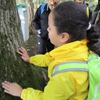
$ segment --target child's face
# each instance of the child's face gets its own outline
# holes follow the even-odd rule
[[[54,27],[53,14],[51,12],[49,15],[48,25],[50,26],[47,28],[48,33],[51,43],[55,45],[55,46],[59,46],[63,44],[60,42],[60,40],[62,35],[60,33],[60,36],[57,32],[57,30],[55,26]]]
[[[51,10],[60,3],[60,0],[48,0],[48,3],[49,7]]]

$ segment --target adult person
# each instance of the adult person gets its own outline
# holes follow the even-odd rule
[[[98,31],[100,35],[100,0],[98,0],[98,3],[92,15],[92,19],[91,23],[96,26],[96,31]],[[96,53],[100,55],[100,38],[99,36],[99,41],[97,45],[99,45],[99,50],[98,48]]]
[[[90,22],[92,19],[92,9],[90,8],[89,7],[87,3],[85,3],[85,0],[73,0],[76,2],[82,5],[86,12],[86,13],[88,17]]]
[[[93,26],[87,31],[89,23],[87,16],[83,8],[80,4],[74,2],[68,1],[66,2],[60,3],[59,5],[52,10],[49,16],[49,26],[47,30],[48,30],[49,36],[51,43],[58,47],[55,48],[55,49],[43,55],[39,54],[35,56],[29,57],[26,50],[22,47],[23,48],[20,48],[18,53],[20,54],[22,59],[26,62],[29,62],[36,65],[41,66],[48,66],[48,75],[50,79],[47,85],[44,89],[44,91],[36,90],[33,88],[22,89],[17,83],[11,83],[6,81],[2,83],[2,87],[3,87],[5,92],[14,96],[17,96],[24,100],[85,100],[88,94],[88,89],[89,83],[88,72],[84,71],[74,71],[62,72],[53,76],[51,75],[54,70],[53,70],[57,65],[65,62],[76,61],[78,60],[79,61],[87,62],[88,60],[89,55],[92,49],[92,54],[94,55],[93,51],[95,52],[96,45],[98,38],[98,34],[94,31],[94,27]]]
[[[48,3],[44,5],[44,6],[43,8],[43,4],[38,8],[35,14],[34,21],[33,19],[33,24],[36,29],[38,33],[37,37],[38,35],[38,53],[42,54],[46,54],[45,53],[50,51],[53,49],[54,49],[54,45],[51,43],[49,38],[48,35],[47,26],[48,28],[48,18],[49,14],[53,8],[59,4],[60,2],[60,0],[48,0]]]

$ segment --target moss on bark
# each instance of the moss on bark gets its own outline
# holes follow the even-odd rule
[[[38,68],[33,65],[26,63],[22,60],[20,56],[17,52],[19,47],[23,46],[24,42],[22,38],[22,35],[20,26],[20,22],[16,6],[15,0],[2,0],[2,2],[0,2],[0,35],[0,84],[5,80],[12,82],[16,82],[22,86],[23,88],[30,87],[34,87],[32,88],[43,90],[43,86],[44,87],[46,82],[45,81],[43,77],[42,72],[43,72],[47,73],[45,72],[47,71],[42,68]],[[21,100],[20,98],[16,97],[14,97],[5,93],[4,92],[1,86],[0,88],[0,100]]]

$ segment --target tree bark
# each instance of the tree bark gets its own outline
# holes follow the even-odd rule
[[[34,0],[34,14],[36,12],[38,3],[37,4],[38,0]]]
[[[28,22],[29,30],[29,34],[34,34],[36,31],[33,25],[34,13],[34,5],[33,0],[26,0],[26,4],[28,7]]]
[[[16,1],[14,0],[0,0],[0,84],[5,80],[12,82],[16,82],[22,86],[23,88],[28,87],[33,87],[38,89],[43,90],[43,89],[45,82],[41,74],[42,74],[41,68],[38,69],[37,67],[33,66],[28,63],[25,63],[18,54],[17,52],[19,47],[24,46],[24,42],[22,36],[22,34],[20,26],[20,22],[16,5]],[[20,98],[11,96],[12,95],[6,95],[8,94],[4,93],[2,88],[0,86],[0,100],[21,100]]]

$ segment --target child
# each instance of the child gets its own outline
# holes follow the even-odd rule
[[[51,76],[52,72],[56,65],[57,65],[63,62],[77,61],[81,61],[86,62],[88,58],[89,53],[88,51],[90,50],[95,51],[96,47],[96,44],[98,40],[98,35],[94,30],[93,25],[90,30],[87,31],[88,28],[89,30],[90,25],[88,25],[88,21],[89,22],[86,14],[83,8],[80,4],[74,2],[68,1],[58,5],[58,6],[53,9],[49,16],[49,26],[48,28],[49,36],[51,43],[52,43],[58,48],[56,48],[50,52],[49,52],[44,55],[38,55],[30,57],[28,56],[27,52],[24,48],[20,48],[19,50],[19,54],[20,54],[22,59],[26,62],[29,62],[36,65],[41,66],[48,66],[48,75],[50,79],[47,85],[44,89],[44,91],[36,90],[33,88],[22,89],[17,83],[11,83],[6,81],[2,83],[2,87],[4,88],[4,92],[5,92],[14,96],[17,96],[24,100],[71,100],[85,100],[86,96],[87,98],[88,91],[88,87],[89,83],[88,78],[88,72],[82,71],[74,71],[64,72]]]

